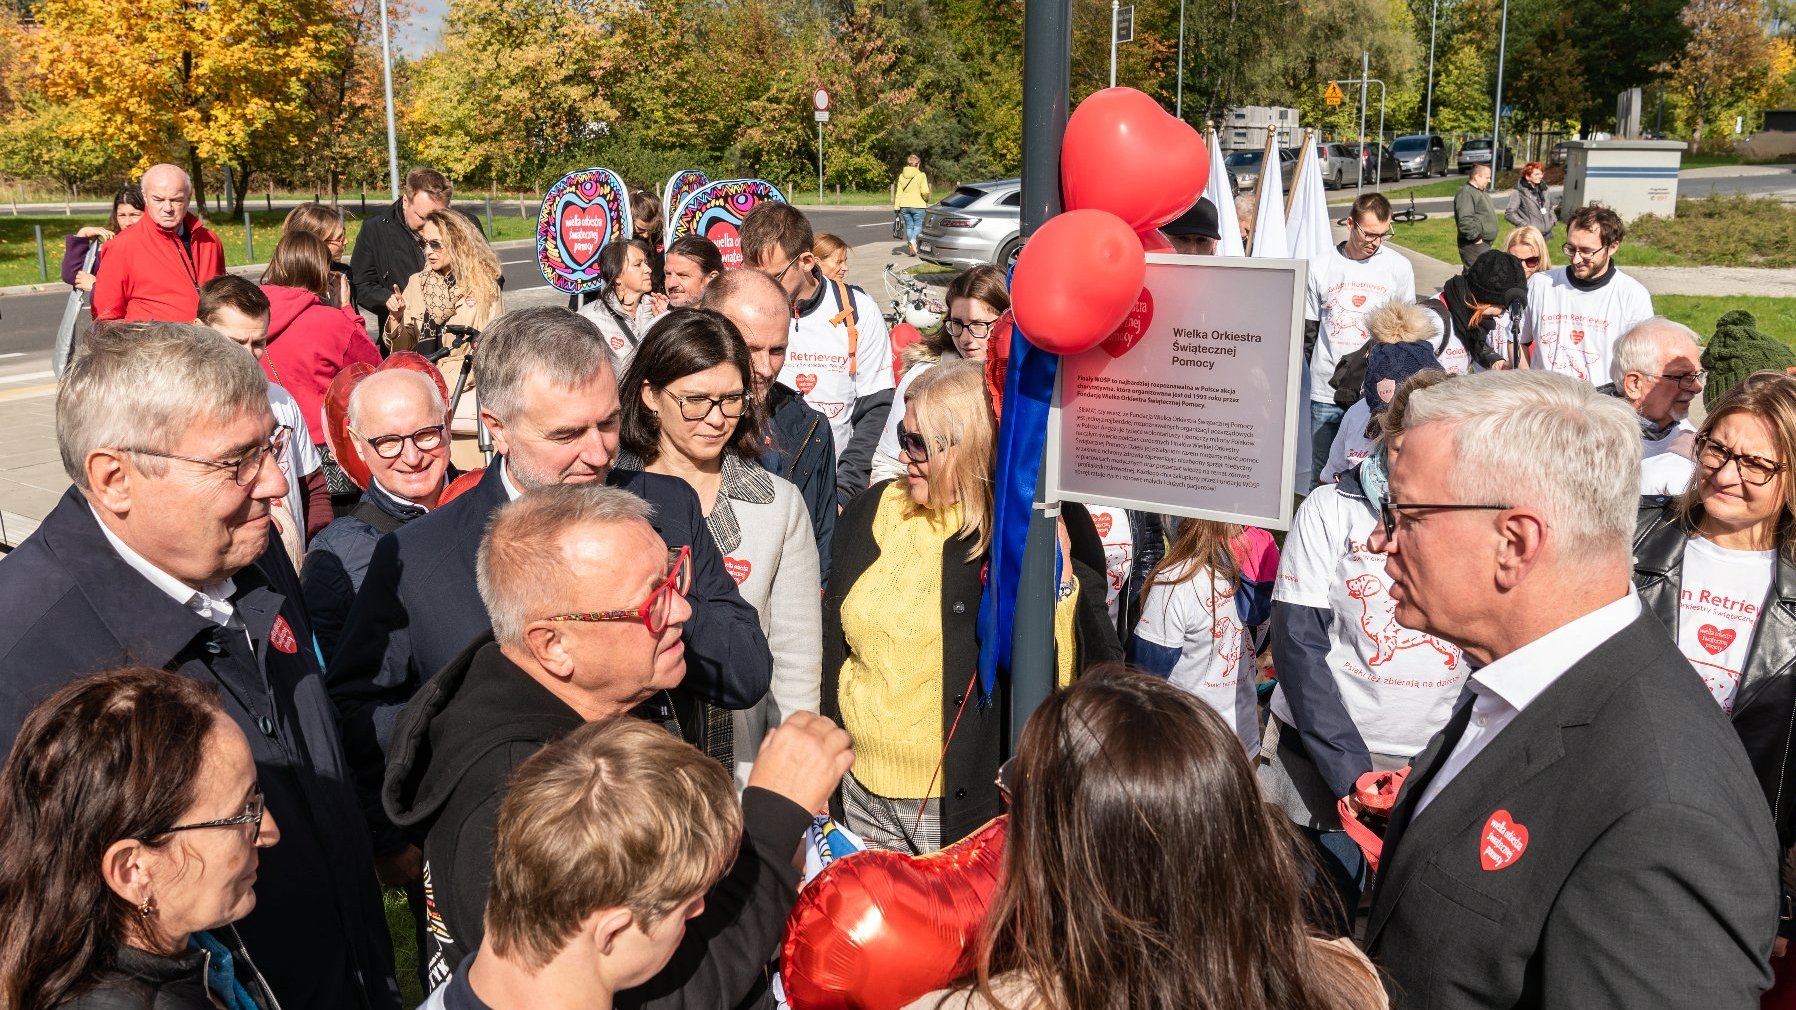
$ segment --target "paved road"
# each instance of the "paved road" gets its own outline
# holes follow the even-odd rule
[[[35,294],[0,296],[0,393],[18,382],[47,380],[51,345],[67,301],[66,291]],[[806,209],[816,231],[830,231],[841,235],[851,246],[877,240],[890,225],[890,209],[876,208]],[[508,293],[548,287],[537,266],[533,247],[498,249]]]

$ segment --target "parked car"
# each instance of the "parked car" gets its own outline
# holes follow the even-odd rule
[[[924,225],[917,244],[920,258],[929,263],[963,269],[989,262],[1005,269],[1013,262],[1022,245],[1020,234],[1020,179],[1000,180],[963,184],[942,200],[926,209]]]
[[[1358,178],[1357,160],[1353,149],[1348,143],[1319,143],[1316,152],[1326,188],[1342,188]]]
[[[1225,167],[1234,182],[1237,192],[1257,188],[1264,154],[1263,150],[1250,150],[1239,150],[1229,153],[1225,158]],[[1289,191],[1294,181],[1297,158],[1295,152],[1289,149],[1281,148],[1277,150],[1280,162],[1283,190]]]
[[[1474,137],[1466,140],[1459,153],[1457,163],[1458,171],[1462,174],[1468,173],[1476,165],[1492,165],[1492,139],[1488,137]],[[1513,151],[1505,144],[1499,153],[1498,163],[1495,167],[1496,171],[1506,170],[1513,167]]]
[[[1402,176],[1419,176],[1424,177],[1447,174],[1449,161],[1445,142],[1439,135],[1424,134],[1397,137],[1391,146],[1392,151],[1399,163]]]
[[[1402,175],[1401,165],[1388,146],[1381,143],[1367,142],[1360,145],[1360,159],[1365,164],[1364,181],[1369,183],[1400,179]]]

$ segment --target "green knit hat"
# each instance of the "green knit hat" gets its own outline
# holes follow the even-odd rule
[[[1701,357],[1701,364],[1709,373],[1704,395],[1705,406],[1712,409],[1718,401],[1740,381],[1753,372],[1766,369],[1781,371],[1796,365],[1796,353],[1780,341],[1759,331],[1753,314],[1743,310],[1731,310],[1717,319],[1716,328]]]

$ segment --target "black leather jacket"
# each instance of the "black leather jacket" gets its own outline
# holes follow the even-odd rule
[[[1792,776],[1792,732],[1796,727],[1796,565],[1780,553],[1771,591],[1751,640],[1731,718],[1771,807],[1781,846],[1787,852],[1796,842],[1796,776]],[[1670,497],[1644,497],[1634,540],[1634,582],[1644,605],[1675,635],[1678,624],[1682,561],[1688,534],[1678,525]]]
[[[216,1010],[207,976],[212,954],[196,948],[174,957],[154,954],[129,947],[120,947],[113,959],[113,966],[103,970],[95,984],[70,1002],[63,1004],[64,1010]],[[262,1010],[280,1010],[280,1005],[255,969],[233,927],[227,926],[210,931],[212,937],[232,952],[232,967],[239,983]]]

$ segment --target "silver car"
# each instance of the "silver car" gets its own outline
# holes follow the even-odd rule
[[[1346,144],[1337,142],[1317,143],[1316,154],[1326,188],[1341,188],[1352,184],[1358,180],[1358,167],[1357,156],[1353,148]]]
[[[945,198],[927,209],[923,228],[917,243],[919,258],[929,263],[963,269],[989,262],[1006,269],[1013,263],[1022,245],[1020,234],[1020,178],[962,184]]]

